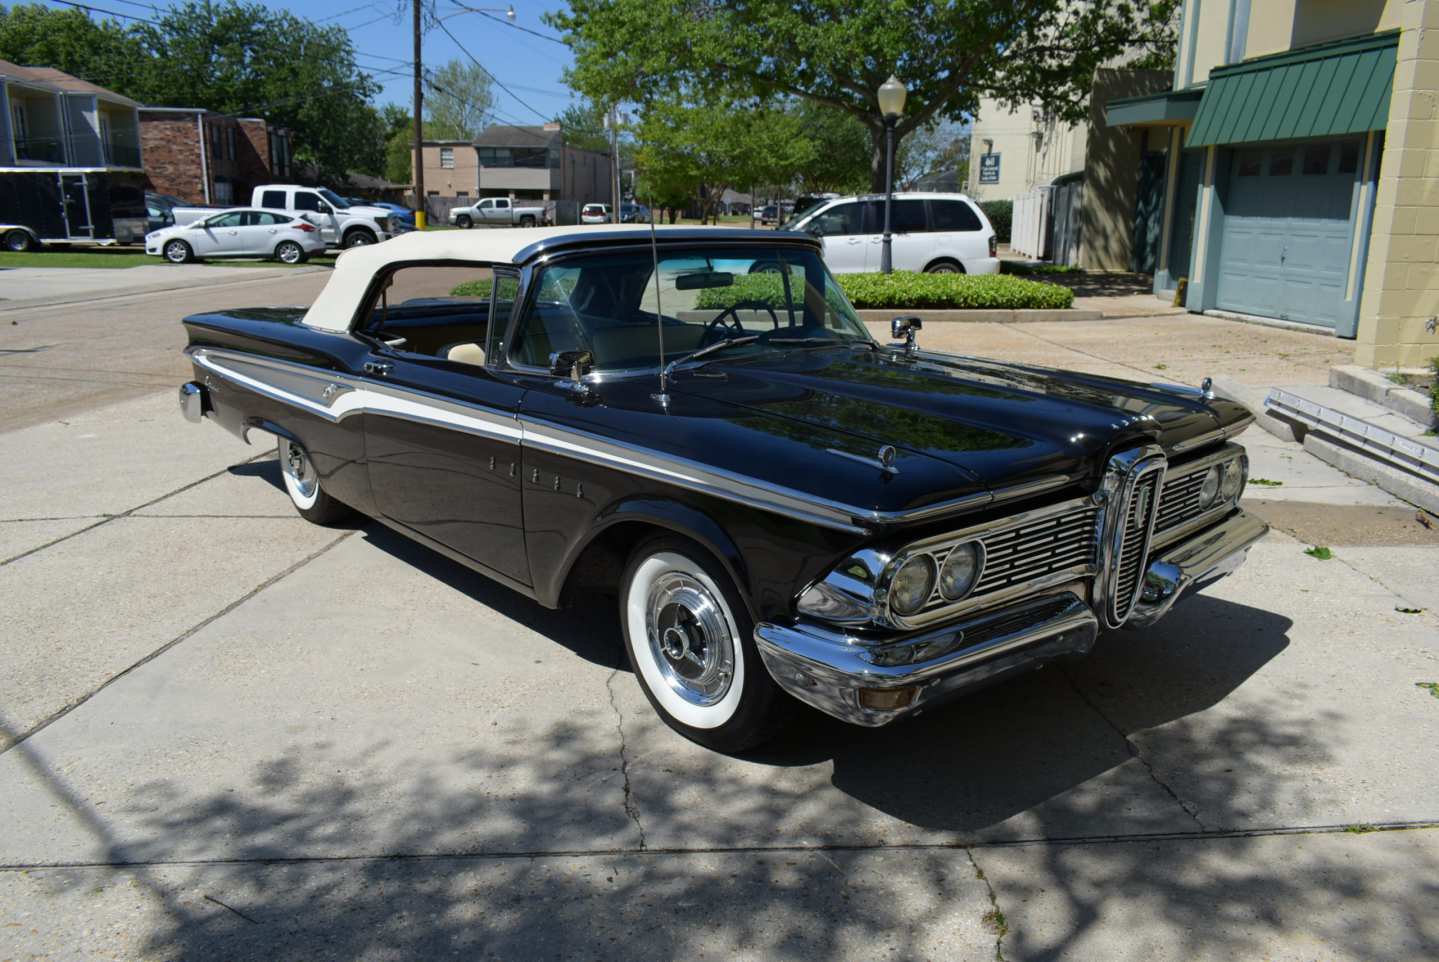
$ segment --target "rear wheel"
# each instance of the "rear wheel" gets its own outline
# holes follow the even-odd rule
[[[34,249],[38,246],[32,236],[27,230],[13,229],[6,232],[3,237],[3,246],[6,251],[13,252],[26,252]]]
[[[628,658],[640,685],[653,708],[668,725],[691,740],[715,750],[738,753],[770,739],[790,704],[762,665],[752,637],[754,625],[728,574],[701,548],[689,540],[659,535],[640,544],[634,551],[621,580],[620,613]]]
[[[301,245],[293,241],[282,241],[275,248],[275,258],[285,264],[298,264],[303,262],[307,259],[307,255]]]
[[[163,252],[165,259],[172,263],[181,264],[194,260],[194,254],[189,244],[181,240],[171,240],[164,243]]]
[[[304,449],[292,440],[283,437],[278,439],[278,457],[285,487],[298,513],[306,520],[316,524],[327,525],[346,519],[354,513],[352,509],[331,497],[321,489],[319,476]]]
[[[523,215],[520,219],[519,226],[524,227],[534,227],[536,222],[534,217],[530,215]]]
[[[471,217],[465,214],[457,215],[456,222],[456,227],[463,229],[467,229],[471,227],[473,222]]]
[[[936,261],[926,266],[924,273],[937,274],[961,274],[965,273],[961,264],[952,260],[945,259]]]

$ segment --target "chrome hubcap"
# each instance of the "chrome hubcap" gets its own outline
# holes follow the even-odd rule
[[[286,441],[282,467],[301,497],[307,499],[313,495],[318,482],[303,451],[295,444]]]
[[[729,691],[734,671],[734,639],[719,603],[705,586],[697,580],[680,572],[667,572],[656,580],[650,591],[647,606],[647,635],[656,662],[670,687],[683,698],[696,705],[707,706],[721,701]]]

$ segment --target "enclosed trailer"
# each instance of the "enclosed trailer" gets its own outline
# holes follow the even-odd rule
[[[32,249],[40,244],[99,245],[143,242],[147,228],[147,213],[145,203],[145,174],[140,171],[103,168],[47,167],[0,168],[0,246],[11,251]]]

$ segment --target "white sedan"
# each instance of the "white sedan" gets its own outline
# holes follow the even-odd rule
[[[220,211],[202,219],[187,224],[168,227],[148,234],[145,239],[146,253],[163,257],[174,264],[206,258],[231,257],[255,257],[272,258],[287,264],[300,264],[312,254],[325,252],[326,244],[319,228],[302,218],[276,211],[241,208]]]

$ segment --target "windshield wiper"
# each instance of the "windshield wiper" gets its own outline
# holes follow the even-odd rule
[[[759,339],[759,334],[726,339],[707,346],[696,351],[678,357],[668,363],[664,369],[664,373],[666,377],[681,363],[687,363],[730,347],[751,343]]]

